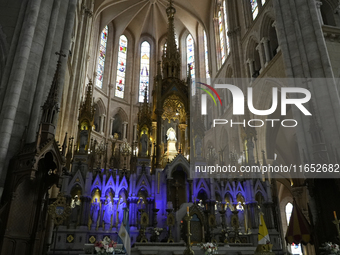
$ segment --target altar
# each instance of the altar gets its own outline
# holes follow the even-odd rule
[[[154,255],[182,255],[186,247],[184,241],[179,243],[135,243],[134,247],[131,250],[131,255],[139,255],[143,254]],[[216,254],[240,255],[253,255],[255,251],[256,247],[255,247],[250,243],[244,244],[246,243],[240,244],[227,244],[219,243],[218,250]],[[204,251],[202,251],[198,245],[192,245],[192,249],[196,255],[205,255]]]

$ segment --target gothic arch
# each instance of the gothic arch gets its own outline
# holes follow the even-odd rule
[[[168,179],[171,179],[172,177],[173,172],[180,166],[186,174],[187,175],[187,179],[190,179],[190,173],[189,168],[190,170],[190,165],[187,159],[181,154],[180,154],[176,156],[170,164],[167,164],[166,168],[163,170],[165,171],[167,176],[168,176]]]
[[[129,119],[126,113],[121,107],[117,107],[113,112],[112,116],[114,116],[118,114],[121,118],[122,120],[122,122],[127,122]]]
[[[153,86],[154,79],[151,77],[155,77],[157,71],[156,68],[156,59],[157,58],[153,57],[157,55],[157,50],[155,46],[156,44],[155,39],[149,34],[143,33],[140,37],[137,44],[136,58],[137,60],[135,64],[136,66],[136,70],[138,70],[138,72],[136,72],[137,78],[136,76],[137,82],[137,87],[132,90],[137,92],[138,93],[134,93],[136,98],[135,99],[136,102],[139,102],[140,79],[141,57],[141,49],[142,43],[146,41],[150,45],[150,49],[149,70],[149,79],[148,92],[149,102],[152,102],[151,98],[152,94]]]
[[[253,64],[254,74],[253,72],[252,77],[256,78],[259,74],[259,71],[263,68],[261,65],[260,57],[259,53],[256,48],[260,45],[259,39],[254,36],[251,36],[248,41],[247,43],[246,50],[245,58],[245,62],[250,61],[251,61],[250,64]]]
[[[262,20],[262,22],[260,28],[260,39],[265,38],[269,40],[268,42],[269,46],[270,56],[271,60],[277,53],[277,49],[279,46],[278,39],[275,26],[274,27],[275,18],[270,11],[266,12]]]
[[[335,9],[337,8],[337,4],[336,1],[332,0],[323,0],[322,3],[321,7],[320,5],[321,16],[322,14],[323,23],[326,25],[332,26],[336,26],[336,22],[334,14]]]

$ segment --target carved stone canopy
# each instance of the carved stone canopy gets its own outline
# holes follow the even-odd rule
[[[182,123],[185,123],[187,117],[184,105],[182,101],[180,101],[179,97],[175,95],[170,95],[165,101],[163,105],[163,113],[162,117],[165,121],[166,118],[170,124],[171,119],[172,120],[179,120],[181,124]]]

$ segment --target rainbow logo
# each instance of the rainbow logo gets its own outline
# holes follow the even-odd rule
[[[221,105],[222,107],[222,102],[220,97],[216,90],[211,86],[207,84],[199,82],[197,82],[197,83],[205,86],[210,89],[210,90],[214,92],[214,93],[217,97],[218,98]],[[198,87],[197,88],[201,90],[202,90],[208,94],[213,100],[215,104],[216,107],[217,105],[217,103],[214,97],[211,92],[206,89]]]

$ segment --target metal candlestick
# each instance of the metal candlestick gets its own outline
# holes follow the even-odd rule
[[[154,208],[153,210],[152,208],[153,212],[153,227],[156,228],[158,223],[157,218],[157,214],[159,210],[159,209]]]
[[[195,254],[191,247],[191,240],[190,235],[191,237],[190,228],[190,221],[192,218],[192,216],[190,216],[187,214],[184,218],[187,223],[187,238],[186,249],[185,249],[183,254],[186,255],[193,255]]]
[[[169,228],[169,233],[167,243],[174,243],[174,239],[172,235],[172,229],[175,223],[175,220],[173,215],[172,214],[173,209],[166,209],[167,213],[168,213],[167,220],[167,224]]]
[[[336,217],[334,221],[333,219],[333,224],[335,224],[337,230],[338,236],[337,237],[339,241],[340,239],[340,228],[339,227],[340,223],[340,219],[339,221]]]

